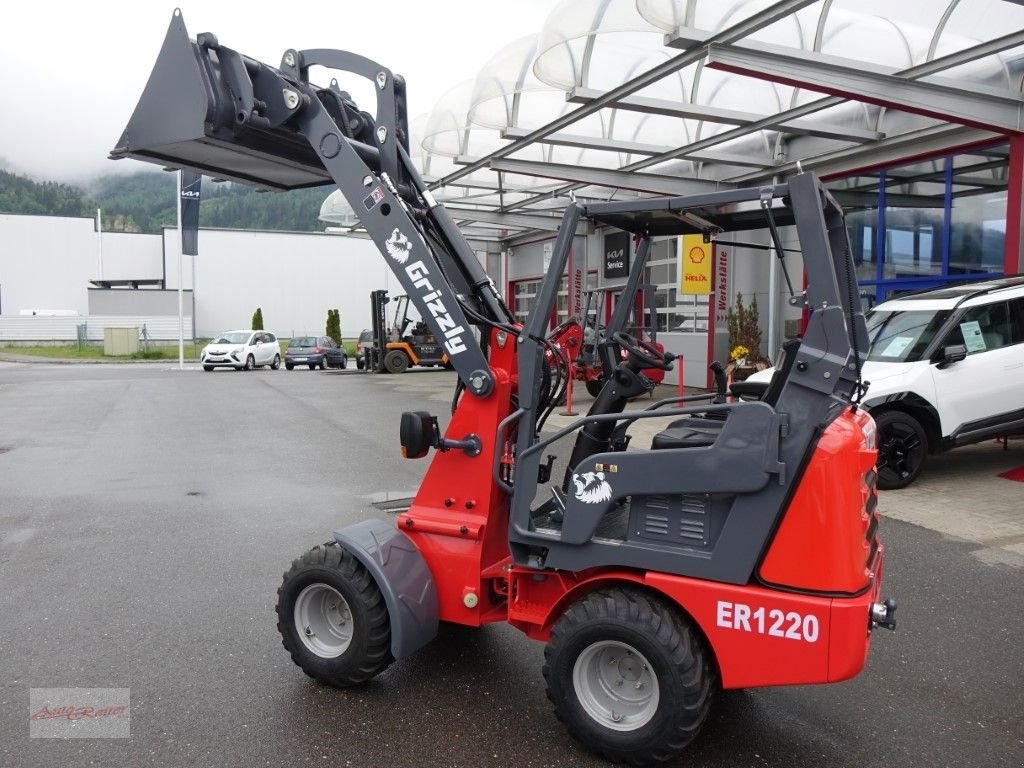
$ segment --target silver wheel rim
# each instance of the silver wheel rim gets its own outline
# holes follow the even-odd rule
[[[657,711],[660,697],[658,681],[647,659],[632,646],[618,641],[600,641],[589,646],[578,656],[573,671],[573,686],[578,700],[586,713],[599,724],[611,730],[623,732],[636,730],[649,722]]]
[[[294,606],[294,619],[298,635],[304,646],[311,652],[321,658],[338,658],[350,647],[354,632],[354,627],[350,608],[344,597],[334,588],[325,584],[319,583],[307,586],[300,593]]]

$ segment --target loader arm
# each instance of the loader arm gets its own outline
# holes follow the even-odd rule
[[[190,40],[180,11],[176,10],[146,88],[111,158],[129,157],[173,168],[189,167],[211,176],[281,191],[333,183],[343,194],[426,323],[443,346],[467,391],[482,398],[494,389],[494,377],[473,326],[488,326],[479,335],[486,340],[491,326],[506,327],[513,319],[470,247],[445,210],[435,202],[409,159],[404,81],[368,58],[336,50],[285,51],[280,70],[253,60],[219,43],[212,33]],[[377,96],[377,118],[361,111],[334,80],[328,88],[320,88],[308,81],[310,66],[323,66],[372,80]]]

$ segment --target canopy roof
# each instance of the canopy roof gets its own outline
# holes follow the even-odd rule
[[[425,178],[472,238],[511,241],[553,230],[570,193],[585,201],[704,192],[783,180],[799,166],[826,176],[842,176],[912,157],[999,142],[1006,135],[1024,131],[1024,5],[1006,0],[564,0],[551,11],[538,35],[509,42],[472,79],[454,87],[412,125],[414,152]],[[853,181],[843,184],[851,201],[860,187]]]

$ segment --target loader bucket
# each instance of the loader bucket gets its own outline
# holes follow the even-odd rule
[[[109,153],[112,160],[128,157],[173,168],[189,167],[217,179],[228,179],[257,187],[285,190],[333,183],[321,162],[306,140],[283,122],[253,119],[243,103],[255,98],[266,112],[284,111],[274,105],[281,100],[281,86],[289,86],[279,71],[220,46],[212,35],[199,35],[199,42],[190,41],[180,10],[175,10],[158,58],[141,97],[116,147]],[[259,101],[260,94],[275,93],[276,101],[269,106]]]

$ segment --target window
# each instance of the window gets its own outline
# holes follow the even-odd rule
[[[881,362],[914,362],[920,360],[926,349],[950,314],[947,310],[922,310],[918,311],[873,311],[866,317],[868,337],[870,345],[868,360]],[[963,343],[950,340],[950,344]]]
[[[706,333],[708,329],[709,299],[707,295],[687,295],[679,293],[678,286],[677,241],[675,237],[653,241],[644,279],[656,287],[655,300],[655,308],[658,332],[691,333]]]
[[[847,229],[860,283],[880,302],[894,294],[925,290],[953,280],[1003,274],[1007,205],[1008,145],[999,144],[949,156],[927,159],[879,171],[836,180],[828,186],[846,212]]]
[[[1011,329],[1008,305],[1004,302],[994,303],[970,308],[964,313],[946,341],[946,345],[963,344],[967,349],[968,355],[1001,348],[1011,344]]]
[[[1024,297],[1020,298],[1009,301],[1010,321],[1010,334],[1011,338],[1010,343],[1015,344],[1024,343]]]

